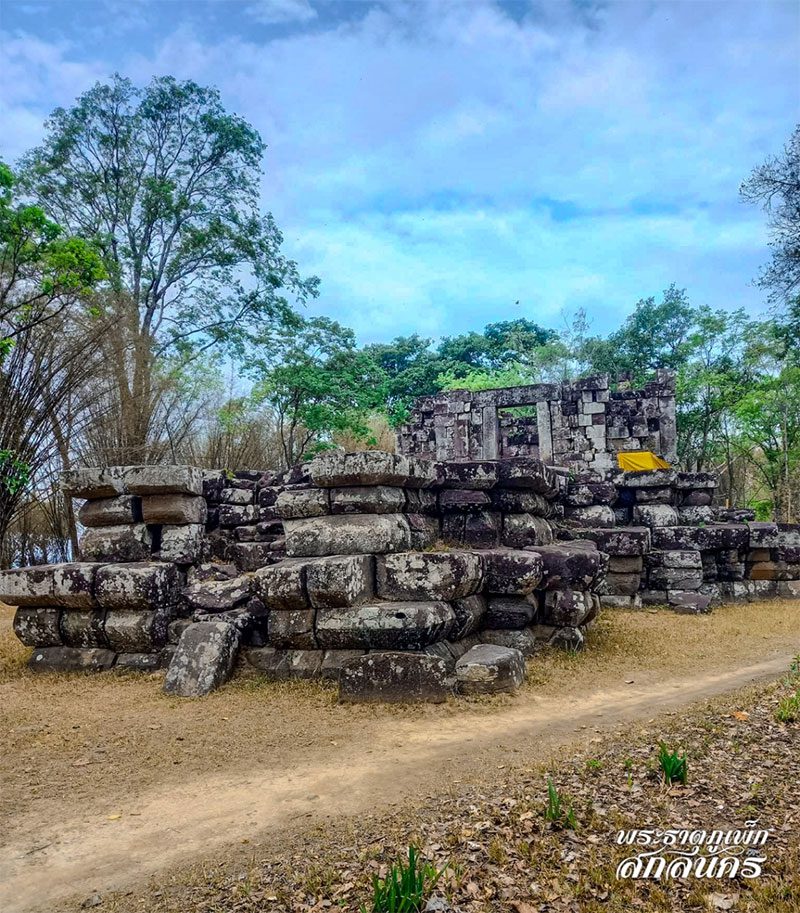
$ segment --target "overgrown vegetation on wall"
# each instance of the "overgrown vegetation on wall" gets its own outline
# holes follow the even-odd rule
[[[75,519],[52,485],[57,472],[76,463],[188,462],[213,468],[281,467],[337,442],[352,447],[389,446],[391,426],[403,420],[414,397],[452,388],[483,389],[604,372],[642,382],[660,365],[678,372],[679,456],[685,469],[716,469],[724,474],[724,495],[734,504],[756,505],[762,515],[797,520],[800,506],[800,127],[781,154],[757,167],[742,187],[743,201],[764,207],[771,233],[772,259],[758,279],[773,309],[763,318],[692,302],[677,282],[658,296],[640,299],[622,326],[605,338],[593,335],[585,314],[578,311],[560,329],[544,328],[527,316],[437,341],[414,335],[360,348],[351,330],[297,309],[318,293],[318,279],[305,277],[281,251],[282,236],[271,215],[259,207],[259,178],[265,145],[255,128],[225,110],[216,91],[170,78],[157,79],[142,89],[116,76],[86,92],[70,110],[57,109],[47,123],[45,139],[12,170],[0,163],[0,390],[5,406],[0,422],[0,561],[27,563],[63,556],[75,539]]]

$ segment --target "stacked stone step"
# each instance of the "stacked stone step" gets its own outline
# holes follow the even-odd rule
[[[645,580],[645,559],[650,550],[651,536],[649,527],[623,527],[587,530],[583,534],[596,544],[597,548],[608,555],[608,567],[606,575],[599,585],[598,591],[602,605],[616,608],[637,609],[642,607],[640,591]]]
[[[485,589],[487,600],[487,609],[479,635],[481,642],[518,649],[524,656],[531,656],[546,644],[579,651],[584,646],[586,630],[596,617],[600,604],[597,592],[605,574],[607,557],[591,542],[575,541],[556,545],[527,546],[523,549],[491,549],[482,553],[486,567]]]
[[[693,525],[712,522],[718,520],[730,520],[733,518],[720,516],[718,510],[714,506],[714,496],[718,483],[718,478],[715,474],[707,472],[678,472],[674,483],[675,493],[675,503],[678,525]]]
[[[445,542],[477,548],[490,548],[494,547],[523,548],[529,545],[547,545],[555,541],[550,520],[561,514],[558,499],[566,484],[565,477],[535,458],[521,457],[500,461],[467,461],[438,464],[442,489],[439,494],[438,504],[442,519],[442,537]]]
[[[605,478],[603,473],[590,470],[577,470],[569,475],[566,482],[564,520],[559,525],[563,529],[608,528],[615,526],[616,518],[613,506],[617,499],[617,489],[613,483]]]
[[[233,563],[241,572],[252,571],[286,557],[283,525],[276,507],[277,499],[286,487],[308,487],[310,482],[301,465],[292,471],[281,473],[267,471],[207,472],[203,490],[209,507],[209,520],[207,526],[208,554],[219,561]]]
[[[747,599],[774,595],[779,597],[790,598],[800,598],[800,524],[784,524],[751,522],[747,524],[749,531],[749,546],[744,556]],[[740,594],[732,594],[732,598],[740,598]]]

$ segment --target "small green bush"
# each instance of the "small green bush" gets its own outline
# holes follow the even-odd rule
[[[575,814],[571,803],[561,796],[550,778],[548,778],[548,798],[545,813],[545,819],[549,822],[558,827],[575,830],[577,826]]]
[[[789,723],[797,722],[800,717],[800,688],[792,695],[785,696],[781,699],[775,712],[775,717],[778,722]]]
[[[658,762],[664,778],[665,783],[668,785],[678,782],[684,785],[687,783],[688,775],[688,761],[685,752],[682,756],[676,751],[670,751],[662,741],[659,745],[659,751]]]
[[[420,862],[417,848],[410,846],[408,852],[408,862],[393,863],[386,877],[382,879],[373,875],[373,897],[371,907],[361,906],[360,913],[417,913],[421,911],[427,896],[433,889],[445,871],[447,866],[438,872],[432,865]]]

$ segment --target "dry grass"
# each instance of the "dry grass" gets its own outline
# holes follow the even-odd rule
[[[797,752],[800,727],[775,724],[774,711],[781,697],[797,685],[786,683],[755,688],[707,704],[694,712],[652,722],[621,736],[595,742],[585,751],[563,754],[547,764],[487,772],[480,783],[455,787],[432,802],[419,801],[394,812],[328,825],[290,845],[244,848],[215,863],[175,871],[142,891],[105,897],[103,906],[113,913],[207,913],[297,913],[335,909],[354,911],[369,898],[369,881],[414,842],[437,867],[449,867],[440,886],[461,913],[626,913],[631,909],[667,913],[694,913],[732,909],[741,913],[798,913],[800,909],[800,846],[796,838],[800,817],[800,795],[795,788],[800,768]],[[617,881],[615,867],[631,851],[615,844],[619,828],[650,827],[701,829],[738,828],[754,817],[771,830],[763,876],[756,880]],[[656,746],[662,738],[688,752],[690,777],[687,787],[664,788],[655,769]],[[570,798],[577,816],[577,831],[558,829],[544,819],[548,777]]]

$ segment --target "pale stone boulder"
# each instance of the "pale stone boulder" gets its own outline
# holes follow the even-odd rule
[[[105,620],[104,632],[107,645],[117,653],[149,653],[159,651],[166,644],[169,613],[165,611],[107,611]]]
[[[311,461],[309,469],[313,482],[320,487],[331,488],[384,485],[396,487],[425,488],[437,484],[439,480],[438,467],[426,461],[380,451],[369,451],[350,453],[338,451],[320,455]]]
[[[235,625],[211,621],[192,624],[183,633],[170,663],[163,688],[166,693],[187,697],[200,697],[221,686],[231,675],[239,648],[240,634]]]
[[[111,668],[115,663],[116,655],[113,651],[101,648],[92,648],[86,649],[63,646],[55,646],[34,649],[27,666],[33,671],[40,672],[88,671],[104,671]]]
[[[133,562],[146,560],[151,556],[152,544],[151,534],[145,524],[134,524],[122,526],[90,528],[86,530],[80,540],[79,549],[84,561]]]
[[[162,494],[143,496],[141,500],[142,519],[147,524],[167,524],[172,525],[205,524],[207,517],[207,508],[205,499],[201,497],[183,494]]]
[[[82,468],[64,471],[61,475],[61,489],[65,496],[78,499],[89,499],[108,498],[123,494],[125,490],[121,467],[106,467],[102,468]]]
[[[204,475],[203,471],[195,467],[184,465],[143,465],[141,466],[127,466],[122,469],[123,482],[128,493],[138,495],[182,494],[193,495],[202,495]]]
[[[191,564],[204,559],[204,526],[200,524],[188,524],[186,525],[166,525],[161,528],[160,546],[158,556],[163,561],[167,561],[179,564]]]
[[[488,644],[481,644],[472,648],[457,661],[455,667],[458,691],[464,694],[481,694],[503,692],[512,692],[518,690],[525,678],[525,664],[523,654],[516,649]]]
[[[13,621],[13,630],[19,640],[26,646],[48,647],[61,645],[62,641],[60,630],[61,609],[53,607],[21,607],[16,610]]]
[[[634,523],[641,524],[651,527],[669,527],[678,525],[678,516],[676,510],[671,505],[657,504],[636,504],[633,509],[633,519]]]
[[[343,515],[285,521],[285,529],[287,554],[291,557],[321,557],[335,555],[364,554],[381,554],[406,550],[411,547],[411,531],[407,517],[400,514],[365,515]]]
[[[452,692],[454,686],[444,659],[422,653],[385,652],[371,653],[349,661],[342,667],[339,678],[339,699],[343,702],[376,702],[397,703],[420,702],[443,703]]]
[[[78,519],[81,525],[85,527],[114,526],[129,524],[142,521],[140,504],[138,499],[129,495],[120,495],[113,497],[108,497],[85,501],[78,511]]]
[[[406,497],[404,488],[381,485],[376,486],[355,486],[330,489],[330,509],[333,514],[378,514],[403,512],[406,508]]]
[[[90,608],[96,605],[94,594],[94,584],[95,574],[100,564],[87,562],[76,562],[51,565],[44,565],[0,571],[0,601],[17,606],[57,606],[73,608]]]
[[[289,610],[307,609],[310,605],[306,588],[306,575],[308,564],[307,560],[290,558],[258,570],[252,575],[253,591],[270,609]]]
[[[316,619],[316,635],[319,646],[328,649],[420,650],[436,641],[448,639],[455,625],[455,616],[450,606],[445,602],[427,602],[377,602],[349,608],[335,609],[319,609]]]
[[[479,591],[483,583],[483,560],[478,553],[466,551],[444,552],[405,552],[377,557],[376,563],[377,594],[383,599],[396,600],[447,600],[462,599]]]
[[[336,608],[356,605],[372,599],[375,593],[375,570],[373,555],[344,555],[309,560],[306,565],[306,588],[309,601],[314,608]]]
[[[104,565],[97,571],[95,579],[95,595],[100,606],[107,609],[126,610],[153,610],[157,608],[174,606],[180,596],[178,569],[172,564],[149,562],[139,562],[116,565]]]
[[[279,494],[276,501],[276,509],[278,516],[282,519],[297,519],[323,516],[331,512],[330,496],[328,490],[317,488],[307,488],[309,489],[286,490]]]
[[[183,589],[183,597],[191,607],[209,613],[216,613],[230,610],[245,603],[250,598],[253,588],[253,579],[245,575],[217,580],[209,579],[195,581]]]
[[[315,625],[316,611],[312,609],[305,609],[291,610],[275,609],[269,612],[268,625],[268,639],[269,645],[279,649],[313,650],[317,648],[317,640],[315,634]]]
[[[566,518],[572,522],[593,528],[612,528],[615,524],[615,514],[613,509],[607,505],[599,504],[594,505],[577,507],[568,507],[566,510]]]

